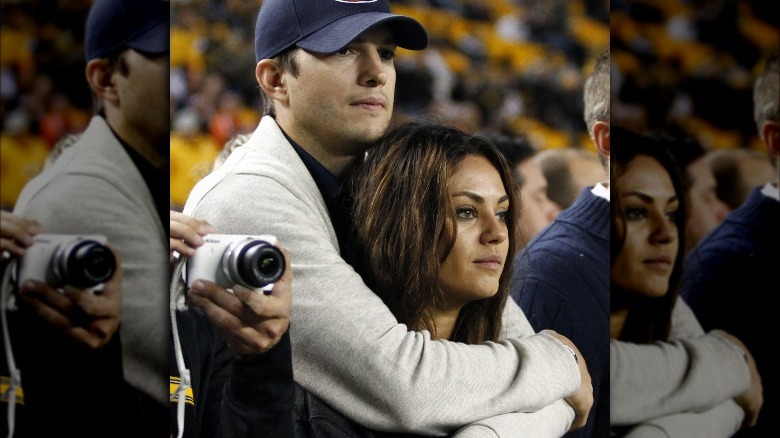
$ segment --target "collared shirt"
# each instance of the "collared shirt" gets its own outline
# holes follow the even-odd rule
[[[775,200],[776,201],[780,201],[780,187],[779,187],[773,183],[768,183],[762,188],[761,193],[764,195]]]
[[[285,136],[301,159],[314,180],[326,204],[332,224],[338,240],[341,254],[346,260],[345,253],[349,243],[351,232],[351,220],[349,199],[345,196],[343,181],[340,180],[315,158],[293,140],[282,130]]]
[[[608,186],[605,183],[601,182],[596,184],[595,184],[591,190],[592,193],[597,196],[610,201],[610,191]]]

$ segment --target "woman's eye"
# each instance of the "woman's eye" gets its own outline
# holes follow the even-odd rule
[[[456,209],[456,216],[458,219],[467,220],[472,219],[476,217],[476,212],[473,208],[469,207],[462,207]]]
[[[643,208],[626,208],[625,211],[625,217],[630,220],[633,219],[641,219],[645,217],[646,215],[646,210]]]
[[[507,223],[508,219],[508,212],[506,211],[501,211],[503,212],[498,212],[496,215],[502,223]]]
[[[673,222],[676,221],[676,220],[678,216],[678,210],[672,210],[674,211],[670,211],[666,212],[666,215],[669,220]]]

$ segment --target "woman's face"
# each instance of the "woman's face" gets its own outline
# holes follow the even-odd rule
[[[492,297],[498,290],[500,277],[505,264],[509,245],[507,219],[509,204],[508,196],[498,171],[487,159],[481,156],[469,155],[459,164],[448,180],[448,190],[457,228],[453,247],[441,266],[438,283],[446,298],[448,307],[464,305],[472,301]]]
[[[616,180],[616,188],[624,214],[618,216],[618,229],[625,229],[624,246],[611,267],[611,282],[624,292],[649,297],[661,297],[667,292],[679,245],[679,238],[675,220],[679,204],[678,197],[669,175],[658,161],[646,155],[641,155],[633,159],[625,168],[625,172]]]

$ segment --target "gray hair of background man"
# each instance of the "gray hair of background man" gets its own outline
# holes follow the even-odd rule
[[[780,123],[780,69],[779,52],[775,52],[767,61],[763,72],[757,79],[754,85],[753,95],[754,109],[754,119],[757,125],[759,135],[764,139],[763,127],[766,122],[771,121]]]
[[[607,49],[600,53],[595,63],[593,71],[587,80],[584,87],[584,120],[587,126],[589,135],[594,139],[594,126],[598,121],[608,122],[610,117],[610,51]]]

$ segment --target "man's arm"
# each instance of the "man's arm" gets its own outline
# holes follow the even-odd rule
[[[568,431],[571,423],[574,419],[574,411],[565,401],[560,400],[547,406],[536,412],[528,413],[513,413],[496,416],[470,424],[460,429],[454,434],[452,438],[506,438],[522,436],[543,438],[547,437],[554,438],[560,437]]]
[[[743,357],[723,335],[717,332],[704,333],[687,307],[679,299],[673,318],[672,341],[641,345],[612,340],[610,344],[611,413],[611,423],[618,426],[642,423],[651,419],[683,412],[699,412],[707,410],[745,392],[751,384],[750,370]]]
[[[384,303],[364,285],[359,275],[340,257],[326,212],[316,206],[316,198],[298,187],[298,182],[280,172],[268,171],[274,178],[231,174],[207,192],[200,202],[191,198],[184,212],[205,219],[223,233],[272,234],[283,242],[294,260],[295,296],[291,328],[295,376],[301,385],[350,418],[371,428],[434,434],[449,433],[465,424],[499,414],[527,410],[535,411],[572,393],[579,385],[579,369],[566,348],[550,335],[542,334],[473,346],[430,339],[430,334],[410,331],[397,321]]]
[[[715,438],[725,438],[730,437],[739,430],[744,412],[733,400],[728,400],[706,411],[697,413],[686,413],[674,414],[647,421],[631,429],[623,438],[660,438],[701,436]]]

